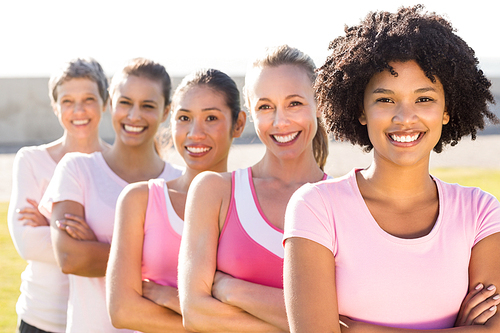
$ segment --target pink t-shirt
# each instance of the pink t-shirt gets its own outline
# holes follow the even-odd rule
[[[100,242],[111,243],[113,230],[116,204],[119,194],[128,183],[115,174],[108,166],[100,152],[96,152],[91,154],[73,153],[66,154],[57,166],[52,179],[42,199],[39,207],[41,212],[50,218],[53,203],[68,200],[78,202],[84,206],[86,221]],[[70,294],[68,308],[67,332],[112,332],[125,330],[118,330],[111,325],[106,306],[105,277],[93,278],[85,277],[69,274]],[[183,172],[167,163],[160,177],[169,180],[180,176]]]
[[[148,203],[144,226],[144,237],[142,261],[142,279],[148,279],[159,284],[177,288],[177,265],[182,232],[183,222],[181,218],[175,213],[169,197],[167,187],[164,179],[153,179],[148,182],[149,192]]]
[[[435,178],[439,195],[439,216],[429,235],[413,239],[402,239],[386,233],[372,217],[360,193],[354,170],[344,177],[302,187],[292,197],[286,210],[284,238],[299,237],[310,239],[330,249],[335,256],[337,293],[339,313],[355,320],[393,327],[420,329],[438,329],[452,327],[462,301],[468,290],[468,268],[472,247],[483,238],[500,231],[500,204],[496,198],[480,189],[445,183]]]

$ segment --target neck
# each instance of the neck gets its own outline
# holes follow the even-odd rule
[[[102,141],[99,137],[97,133],[93,135],[83,138],[77,138],[67,135],[67,133],[64,133],[60,140],[61,150],[63,154],[71,152],[75,152],[90,153],[97,151],[101,151],[108,145]]]
[[[388,163],[379,160],[375,158],[372,163],[367,169],[363,170],[359,173],[358,179],[366,185],[370,186],[372,190],[382,194],[387,197],[404,198],[409,198],[421,194],[426,193],[430,190],[434,191],[435,187],[434,183],[429,174],[429,165],[428,161],[423,161],[417,165],[407,166],[401,166]]]
[[[103,153],[104,158],[110,168],[120,177],[129,183],[146,180],[158,177],[163,170],[165,163],[156,152],[152,143],[147,147],[143,145],[136,147],[132,147],[121,144],[119,141],[116,141],[111,148]]]
[[[324,174],[315,161],[312,151],[309,151],[294,159],[282,159],[278,158],[267,149],[264,157],[256,164],[252,168],[253,176],[259,178],[274,178],[279,179],[286,183],[298,183],[315,182],[321,180]]]

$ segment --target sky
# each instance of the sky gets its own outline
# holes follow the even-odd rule
[[[129,59],[136,57],[145,57],[162,63],[172,76],[183,76],[196,69],[211,67],[221,70],[231,75],[244,75],[248,63],[266,47],[285,43],[298,48],[311,56],[319,67],[328,54],[328,43],[343,33],[345,25],[355,25],[371,11],[378,10],[394,11],[401,6],[415,5],[417,1],[318,0],[286,1],[264,0],[165,0],[161,1],[141,0],[86,0],[82,1],[64,0],[10,0],[2,0],[0,7],[0,77],[47,77],[63,62],[72,58],[90,56],[99,61],[108,75],[112,75]],[[450,20],[460,36],[474,49],[482,67],[488,76],[500,77],[500,1],[492,0],[459,1],[455,0],[421,0],[427,10],[437,12]]]

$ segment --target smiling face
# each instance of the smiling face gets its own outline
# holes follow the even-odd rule
[[[292,159],[299,158],[305,154],[312,154],[312,141],[316,133],[318,114],[311,80],[303,68],[293,65],[282,65],[275,67],[254,68],[249,75],[254,75],[247,90],[249,108],[255,123],[255,128],[260,139],[266,146],[268,151],[280,159]]]
[[[160,125],[166,118],[168,114],[169,108],[165,106],[165,101],[162,90],[161,82],[152,80],[148,78],[130,75],[122,80],[115,88],[111,97],[112,122],[117,138],[122,144],[134,146],[150,145],[154,142],[154,138]]]
[[[364,111],[359,120],[362,125],[367,125],[369,138],[374,147],[374,159],[384,161],[404,166],[419,164],[425,165],[428,169],[430,153],[441,137],[442,126],[448,123],[450,117],[446,111],[444,89],[437,76],[434,83],[427,77],[415,61],[395,62],[390,63],[397,75],[392,75],[386,70],[373,76],[365,89],[364,100]]]
[[[66,135],[80,139],[85,139],[92,135],[97,135],[102,112],[104,112],[105,108],[102,98],[100,96],[97,83],[87,78],[74,78],[66,81],[56,87],[57,95],[57,99],[52,105],[54,112],[65,131]]]
[[[209,170],[224,173],[227,169],[228,154],[233,138],[240,135],[244,125],[241,118],[233,128],[232,119],[232,112],[226,102],[225,95],[205,85],[196,85],[174,97],[173,110],[171,121],[172,135],[176,149],[184,160],[188,168],[200,171]]]

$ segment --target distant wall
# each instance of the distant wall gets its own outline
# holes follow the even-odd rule
[[[62,130],[51,108],[48,93],[48,78],[0,78],[0,152],[15,152],[20,146],[45,143],[59,138],[62,134]],[[101,137],[111,143],[115,137],[111,124],[110,115],[107,111],[103,116],[100,128]],[[497,103],[492,109],[500,117],[500,78],[492,78],[492,87]],[[247,124],[241,141],[250,142],[256,140],[253,124],[247,120]],[[500,134],[500,126],[486,128],[485,134]],[[233,77],[241,91],[244,81],[244,77]],[[174,88],[178,85],[181,79],[179,76],[172,79]],[[243,106],[244,101],[242,97],[241,101]]]

